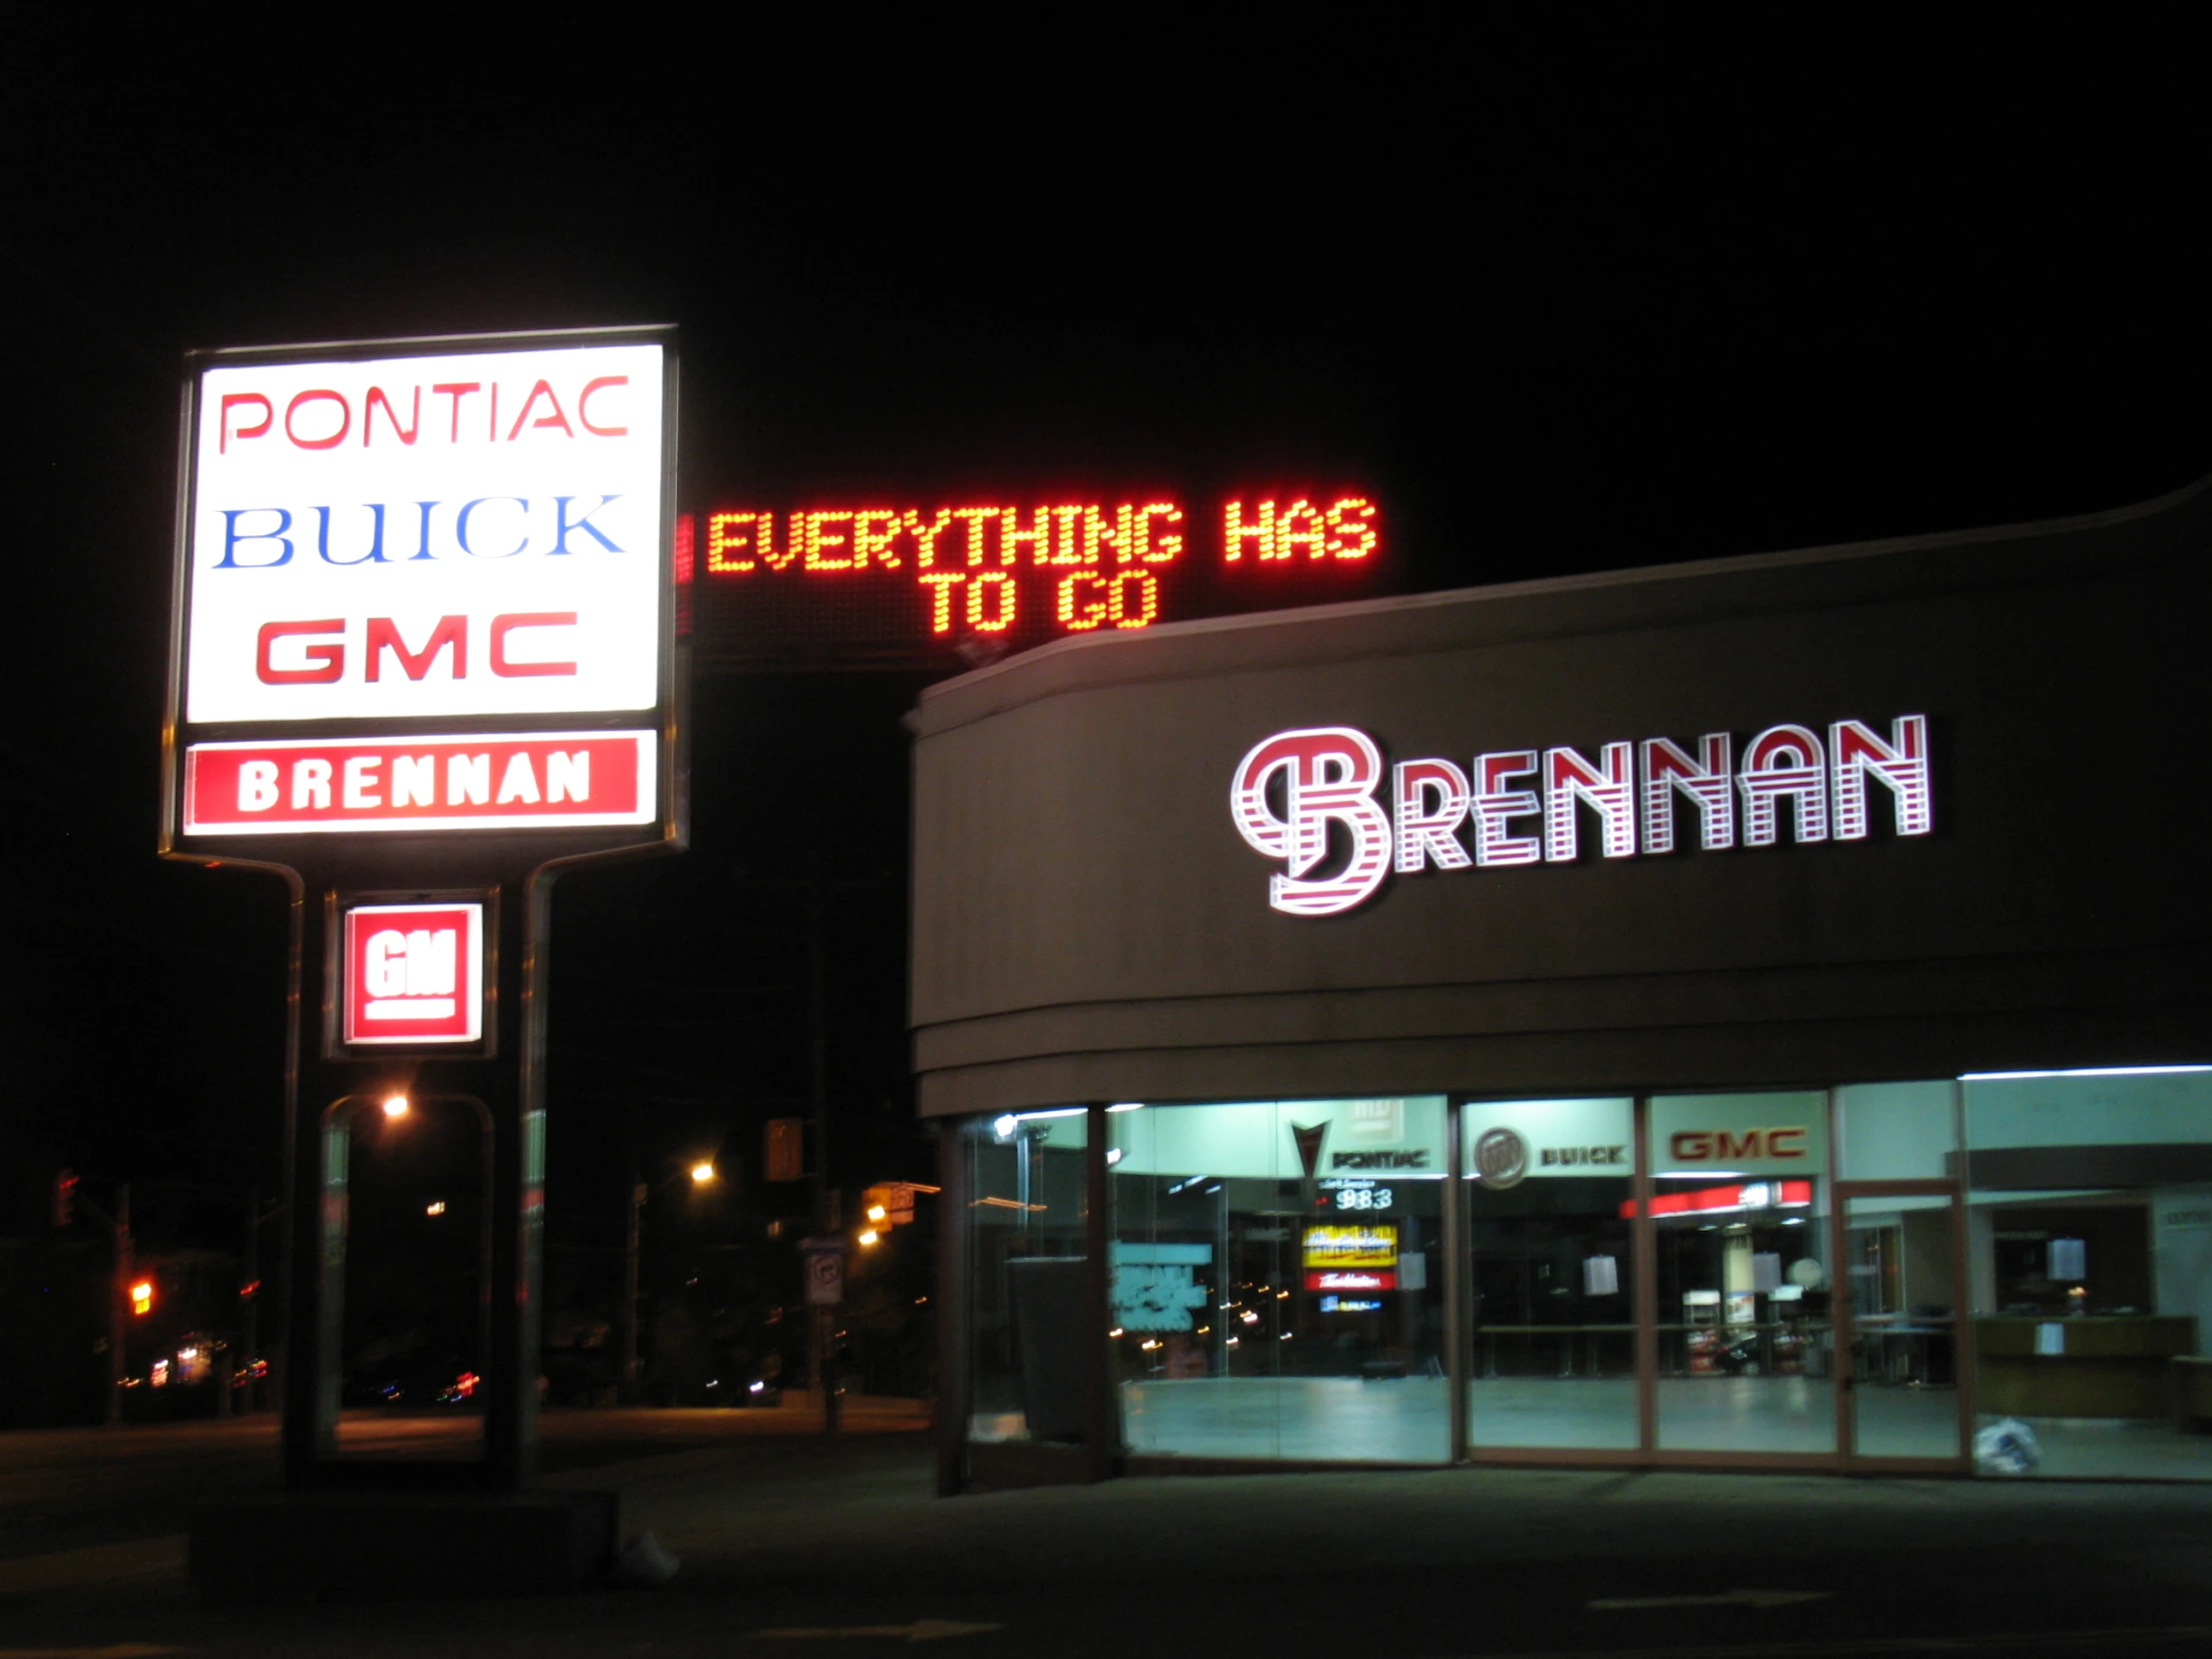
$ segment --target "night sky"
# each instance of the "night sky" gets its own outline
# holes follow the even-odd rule
[[[1291,12],[1228,33],[1166,14],[1101,14],[1088,32],[1024,40],[873,35],[636,24],[644,39],[515,42],[448,28],[416,45],[124,31],[0,35],[0,328],[5,330],[6,729],[0,743],[9,853],[0,882],[0,1237],[38,1231],[53,1168],[136,1179],[151,1239],[226,1244],[233,1185],[278,1180],[283,904],[272,879],[161,862],[154,856],[181,353],[197,346],[648,321],[681,325],[683,506],[1104,490],[1154,481],[1358,480],[1384,504],[1397,584],[1430,589],[1981,525],[2130,505],[2212,471],[2200,219],[2207,146],[2176,42],[1940,36],[1761,33],[1612,10],[1599,22],[1365,31]],[[803,1109],[802,926],[787,882],[810,864],[862,882],[833,911],[831,1077],[846,1182],[930,1174],[904,1071],[905,738],[897,723],[927,675],[719,674],[696,685],[696,808],[689,855],[567,876],[556,899],[550,1222],[555,1243],[620,1242],[620,1160],[635,1123],[650,1162],[716,1143],[754,1159],[760,1118]]]

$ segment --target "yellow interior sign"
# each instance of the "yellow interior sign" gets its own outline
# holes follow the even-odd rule
[[[1309,1226],[1304,1235],[1304,1266],[1310,1270],[1348,1269],[1353,1268],[1393,1269],[1397,1262],[1397,1228],[1388,1224]]]

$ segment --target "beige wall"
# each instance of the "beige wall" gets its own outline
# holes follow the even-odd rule
[[[2202,876],[2207,679],[2200,671],[2212,514],[2199,491],[2142,510],[2056,525],[1194,624],[1047,648],[931,690],[916,712],[912,1016],[925,1115],[1102,1099],[1276,1098],[1462,1090],[1523,1093],[1941,1076],[1965,1069],[2202,1059],[2212,887]],[[1256,741],[1294,726],[1353,724],[1397,758],[1671,738],[1856,718],[1880,728],[1907,712],[1933,717],[1936,833],[1896,839],[1878,787],[1872,840],[1395,877],[1353,914],[1306,920],[1268,908],[1269,863],[1240,839],[1226,808],[1232,770]]]

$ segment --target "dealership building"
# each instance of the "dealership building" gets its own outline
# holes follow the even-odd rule
[[[2212,1477],[2212,889],[2202,870],[2212,802],[2202,630],[2211,597],[2212,494],[2203,486],[2145,507],[2064,522],[1157,626],[1054,643],[929,689],[915,712],[912,1012],[920,1108],[942,1134],[945,1234],[940,1487],[1268,1465],[1521,1463],[1966,1472],[1981,1428],[2025,1422],[2039,1475]]]

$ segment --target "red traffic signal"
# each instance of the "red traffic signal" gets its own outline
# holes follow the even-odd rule
[[[803,1119],[770,1119],[765,1126],[764,1178],[771,1182],[794,1182],[804,1179],[804,1132]]]

